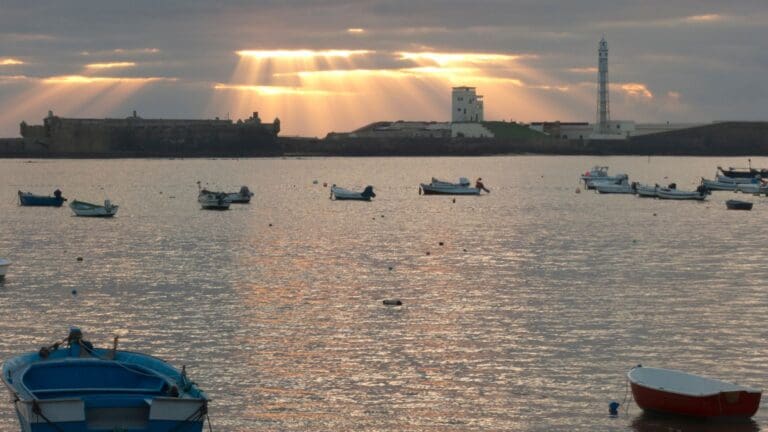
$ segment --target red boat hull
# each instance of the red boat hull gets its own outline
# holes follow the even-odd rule
[[[697,417],[739,417],[748,418],[753,416],[759,407],[761,397],[761,393],[742,391],[722,392],[717,394],[705,396],[692,396],[668,392],[661,390],[647,387],[631,382],[632,393],[635,401],[640,408],[653,411]]]

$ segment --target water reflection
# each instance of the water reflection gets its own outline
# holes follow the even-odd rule
[[[756,432],[760,430],[759,425],[754,421],[750,419],[700,419],[669,415],[660,413],[644,412],[634,418],[631,424],[631,428],[636,432],[668,432],[672,431],[677,432]]]

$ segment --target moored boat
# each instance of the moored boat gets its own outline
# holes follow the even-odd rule
[[[737,184],[735,190],[743,193],[756,194],[764,194],[768,193],[768,185],[761,183],[743,183],[741,184]]]
[[[602,194],[634,194],[636,183],[630,183],[625,179],[618,183],[603,182],[599,182],[595,187],[596,191]]]
[[[119,206],[111,204],[110,200],[104,200],[104,206],[75,200],[73,200],[69,206],[77,216],[88,217],[112,217],[117,213]]]
[[[657,197],[657,191],[659,187],[657,184],[653,186],[641,184],[637,184],[635,188],[637,193],[638,197],[653,197],[653,198]]]
[[[18,191],[19,203],[22,206],[43,206],[62,207],[62,203],[68,200],[62,196],[62,192],[58,189],[54,191],[54,196],[49,196],[37,195],[30,192],[26,192]]]
[[[751,210],[753,206],[752,202],[743,201],[739,200],[727,200],[726,205],[727,209],[734,210]]]
[[[200,432],[207,417],[208,396],[189,379],[184,368],[180,371],[162,360],[145,354],[118,350],[116,337],[112,348],[96,348],[82,337],[82,332],[77,328],[71,328],[68,337],[49,346],[8,359],[2,364],[2,379],[12,396],[16,413],[23,432],[99,431],[127,431],[136,432],[179,431]]]
[[[617,174],[613,176],[608,175],[608,166],[595,166],[580,176],[581,180],[584,181],[585,185],[588,189],[593,189],[597,186],[598,182],[602,182],[617,183],[629,177],[625,174]]]
[[[758,409],[761,397],[761,390],[674,370],[638,366],[630,370],[627,375],[630,383],[634,399],[638,406],[644,410],[689,416],[709,418],[714,417],[741,417],[748,418],[754,415]]]
[[[235,203],[244,204],[250,203],[250,201],[254,194],[255,193],[251,192],[247,186],[242,186],[238,192],[232,193],[227,193],[226,199],[231,203]]]
[[[703,178],[701,180],[701,184],[706,187],[710,190],[717,191],[735,191],[738,184],[731,182],[723,182],[716,180],[711,180]]]
[[[231,202],[227,198],[227,194],[222,192],[212,192],[204,189],[199,192],[198,201],[201,205],[201,208],[205,210],[229,210]]]
[[[723,174],[721,175],[731,178],[756,178],[754,177],[763,178],[768,178],[768,169],[759,169],[751,167],[751,160],[748,160],[748,168],[737,168],[731,167],[725,168],[718,166],[717,170]]]
[[[354,200],[369,201],[377,195],[373,191],[373,187],[369,185],[361,192],[357,192],[338,187],[334,184],[331,188],[331,198],[337,200]]]
[[[674,200],[697,200],[701,201],[706,199],[706,197],[709,193],[709,190],[704,186],[700,186],[694,191],[685,191],[670,187],[657,189],[657,197],[661,199]]]
[[[9,267],[11,263],[10,261],[6,259],[0,258],[0,280],[4,279],[7,272],[7,268]]]
[[[421,183],[419,192],[425,195],[480,195],[481,188],[471,187],[468,179],[464,177],[460,178],[458,183],[452,183],[439,180],[433,177],[429,184]]]

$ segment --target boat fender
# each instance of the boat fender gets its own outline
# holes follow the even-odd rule
[[[383,300],[383,304],[385,305],[392,306],[401,306],[402,304],[401,300],[395,299],[386,299],[388,300]]]
[[[618,415],[618,409],[620,405],[618,402],[614,401],[613,401],[609,403],[609,413],[611,416],[615,416]]]

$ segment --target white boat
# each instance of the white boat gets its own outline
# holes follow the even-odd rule
[[[480,189],[478,188],[470,187],[470,183],[468,179],[464,177],[460,178],[458,183],[452,183],[439,180],[433,177],[430,184],[426,184],[424,183],[420,184],[420,194],[429,195],[433,194],[452,195],[480,195]]]
[[[618,174],[613,176],[598,178],[591,179],[586,181],[586,185],[587,189],[596,189],[598,185],[611,184],[619,184],[623,182],[628,181],[628,175],[624,174]]]
[[[721,183],[742,184],[759,183],[760,179],[759,177],[730,177],[721,175],[717,175],[715,179]]]
[[[77,216],[88,217],[113,217],[117,212],[119,206],[111,204],[110,200],[105,200],[103,206],[75,200],[69,204],[70,207]]]
[[[737,184],[730,182],[721,182],[717,180],[711,180],[703,178],[702,177],[701,184],[705,186],[710,190],[725,191],[735,191]]]
[[[611,182],[615,183],[628,178],[627,174],[619,174],[612,176],[608,175],[608,166],[595,166],[580,176],[581,180],[584,181],[588,189],[594,189],[597,184],[595,182]]]
[[[736,189],[735,190],[743,193],[758,194],[768,194],[768,186],[761,183],[743,183],[741,184],[735,184]]]
[[[231,203],[237,203],[246,204],[250,202],[251,198],[255,193],[251,192],[247,186],[242,186],[238,192],[234,193],[227,193],[226,199]]]
[[[202,209],[209,210],[228,210],[231,203],[227,198],[228,198],[227,194],[222,192],[213,192],[201,189],[198,196],[198,201],[201,205]]]
[[[354,200],[369,201],[377,195],[373,191],[373,187],[369,185],[365,188],[363,192],[357,192],[338,187],[334,184],[331,188],[331,198],[337,200]]]
[[[657,185],[650,186],[652,185],[636,184],[636,192],[639,197],[657,197],[657,189],[660,187]]]
[[[694,191],[688,191],[678,190],[675,188],[659,188],[657,191],[657,197],[661,199],[676,200],[697,200],[701,201],[705,199],[709,192],[705,186],[700,186]]]
[[[618,183],[611,183],[599,182],[595,188],[599,193],[604,194],[635,194],[635,183],[630,183],[625,179]]]
[[[0,280],[4,280],[7,270],[11,263],[10,261],[6,259],[0,258]]]

